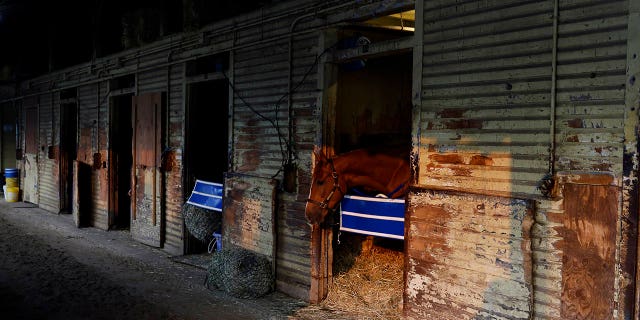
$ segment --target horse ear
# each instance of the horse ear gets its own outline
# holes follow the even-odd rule
[[[314,146],[313,152],[316,159],[323,159],[325,158],[323,153],[322,152],[321,148],[318,146]]]

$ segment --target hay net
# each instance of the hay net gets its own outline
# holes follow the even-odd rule
[[[221,228],[222,220],[221,213],[216,211],[185,203],[182,209],[182,213],[186,227],[190,234],[199,240],[205,242],[213,240],[213,233]]]
[[[219,251],[214,254],[208,268],[208,272],[206,284],[209,289],[216,288],[222,290],[235,297],[240,298],[258,298],[274,290],[275,284],[275,278],[272,269],[272,263],[266,256],[258,254],[246,249],[234,246],[230,246]]]

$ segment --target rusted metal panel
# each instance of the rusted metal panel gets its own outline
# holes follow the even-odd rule
[[[162,93],[148,93],[133,97],[133,130],[134,141],[132,142],[133,162],[132,205],[131,234],[133,238],[148,245],[159,247],[163,245],[164,211],[162,198],[164,187],[163,179],[164,175],[161,168],[161,159],[163,135],[163,127],[164,97]]]
[[[35,100],[33,105],[29,105],[27,101],[24,106],[25,112],[25,153],[32,154],[37,154],[38,150],[38,143],[39,139],[38,132],[38,114],[37,105],[35,105]]]
[[[159,155],[161,151],[160,147],[162,122],[161,121],[161,111],[162,97],[158,94],[144,94],[138,97],[134,97],[136,101],[134,105],[134,117],[135,121],[134,128],[136,134],[135,141],[135,159],[136,165],[153,167],[160,166]]]
[[[563,252],[562,283],[562,302],[561,317],[567,319],[609,319],[614,317],[615,303],[616,254],[619,193],[619,188],[614,186],[566,184],[563,188],[565,210],[562,247]]]
[[[274,213],[276,208],[275,189],[278,181],[236,173],[225,175],[224,188],[223,220],[222,227],[223,246],[238,246],[266,256],[272,263],[275,272],[276,248],[275,238],[276,234]]]
[[[406,255],[404,312],[411,319],[472,319],[481,318],[504,319],[531,319],[533,296],[531,237],[531,228],[533,224],[533,203],[528,200],[430,190],[412,190],[408,197],[406,236]]]

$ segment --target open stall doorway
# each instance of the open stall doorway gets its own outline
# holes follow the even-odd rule
[[[111,183],[112,189],[110,193],[111,209],[109,223],[110,229],[129,229],[131,216],[131,195],[132,153],[132,137],[133,133],[132,112],[132,95],[130,94],[116,96],[111,98],[110,115],[111,115],[110,140]]]
[[[185,180],[185,192],[187,197],[194,188],[196,180],[200,180],[217,183],[223,183],[224,175],[228,170],[229,144],[229,106],[228,83],[226,79],[215,80],[191,83],[188,87],[188,100],[186,124],[184,164]],[[186,244],[186,253],[199,253],[207,251],[207,244],[189,234]],[[189,231],[185,229],[185,234]]]

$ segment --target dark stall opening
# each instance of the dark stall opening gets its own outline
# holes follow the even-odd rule
[[[189,195],[195,185],[196,180],[202,180],[217,183],[224,183],[224,173],[228,171],[229,125],[229,108],[228,83],[225,79],[191,83],[188,88],[188,100],[186,125],[184,162],[185,166],[185,197]],[[185,248],[186,253],[202,253],[208,250],[208,243],[197,239],[193,235],[189,235]],[[218,211],[211,214],[220,214]]]
[[[73,172],[73,162],[77,156],[77,133],[78,111],[74,96],[71,100],[75,101],[66,103],[61,104],[60,147],[60,213],[71,213],[73,201],[73,183],[74,179]]]
[[[132,150],[132,137],[133,133],[132,112],[132,94],[114,96],[111,100],[111,115],[110,140],[111,164],[110,168],[112,176],[110,197],[111,205],[109,224],[110,229],[127,229],[130,227],[131,211],[131,179],[133,161]]]
[[[362,148],[382,150],[391,150],[395,156],[404,157],[408,162],[411,149],[413,56],[410,50],[345,62],[337,65],[337,86],[334,123],[335,127],[333,146],[336,154]],[[376,312],[389,316],[402,307],[403,296],[404,244],[403,239],[395,239],[369,233],[342,231],[339,224],[333,228],[332,254],[333,258],[333,279],[328,289],[330,293],[324,303],[330,306],[343,307],[347,304],[362,309],[363,301],[367,305],[375,305]],[[363,300],[350,299],[349,292],[353,286],[359,287]],[[341,221],[340,213],[337,213],[335,221]],[[350,193],[357,196],[363,195],[358,193]]]

